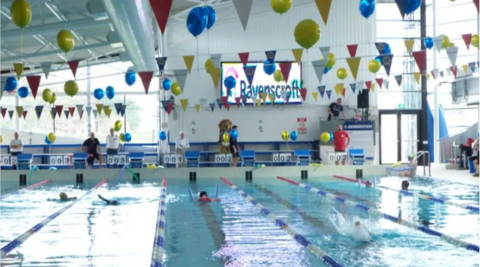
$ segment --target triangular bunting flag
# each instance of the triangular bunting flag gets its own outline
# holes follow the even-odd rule
[[[222,103],[225,107],[228,111],[230,109],[230,105],[228,101],[228,96],[222,96],[221,99]]]
[[[285,90],[281,90],[281,96],[284,102],[287,103],[288,99],[287,100],[288,93],[289,92]]]
[[[187,76],[188,70],[175,70],[173,71],[176,79],[180,86],[182,94],[184,91],[184,90],[186,83]]]
[[[389,76],[393,58],[393,54],[384,54],[386,55],[381,55],[383,65],[387,74],[387,76]]]
[[[10,119],[12,119],[14,112],[13,110],[8,110],[8,112]]]
[[[195,104],[196,113],[197,111],[198,113],[201,107],[201,105],[199,104]]]
[[[378,84],[380,89],[382,89],[383,81],[383,79],[379,78],[374,79],[376,80],[377,84]]]
[[[16,108],[17,114],[19,118],[23,115],[23,106],[16,106]]]
[[[59,117],[60,118],[62,113],[63,107],[63,105],[56,105],[55,108],[57,112],[57,114]]]
[[[17,79],[19,80],[23,72],[24,68],[24,64],[22,63],[16,63],[12,64],[14,65],[14,70],[17,75]]]
[[[332,1],[333,0],[315,0],[315,2],[317,6],[319,12],[325,25],[327,25],[330,9]]]
[[[180,99],[180,103],[184,112],[186,111],[188,104],[188,99]]]
[[[168,104],[171,102],[168,100],[161,100],[162,105],[165,111],[166,112],[167,112],[168,106]]]
[[[346,91],[346,90],[347,89],[343,88],[342,96],[345,97]]]
[[[323,86],[318,86],[317,89],[319,92],[322,98],[324,97],[324,93],[325,93],[326,86],[322,85]]]
[[[191,71],[193,64],[195,56],[191,55],[189,56],[183,56],[184,61],[188,71],[188,73],[191,73]],[[181,88],[183,88],[182,86]]]
[[[281,62],[283,63],[279,63],[279,66],[283,76],[286,83],[289,84],[288,79],[289,81],[289,76],[291,68],[291,62]]]
[[[412,54],[413,50],[413,46],[415,42],[415,40],[413,39],[407,39],[405,40],[404,41],[405,45],[407,50],[410,55]]]
[[[457,77],[457,66],[451,66],[450,69],[455,78]]]
[[[472,73],[475,72],[475,62],[471,62],[469,64],[468,62],[468,66],[470,67]]]
[[[50,62],[41,62],[40,64],[46,79],[48,79],[48,76],[50,72],[52,63]]]
[[[253,0],[232,0],[235,8],[242,24],[243,27],[245,31],[246,30],[253,2]]]
[[[438,69],[433,69],[431,72],[433,79],[436,79],[438,76]]]
[[[161,75],[163,72],[167,61],[167,57],[158,57],[157,56],[156,61]]]
[[[220,54],[212,54],[211,56],[212,62],[213,60],[214,66],[215,68],[219,68],[221,67],[220,64],[220,60],[222,55]]]
[[[358,48],[358,44],[353,44],[351,45],[347,45],[347,48],[350,55],[351,58],[352,56],[352,58],[356,56],[357,48]]]
[[[35,106],[35,112],[38,120],[39,119],[40,119],[44,106],[40,105],[36,105],[38,106]]]
[[[467,48],[469,50],[471,42],[472,36],[472,34],[463,34],[462,37]]]
[[[163,36],[165,31],[165,30],[170,13],[170,11],[172,4],[173,0],[164,0],[160,1],[156,0],[149,0],[151,7],[156,19],[162,34]]]
[[[296,63],[300,63],[301,62],[304,49],[302,48],[298,48],[300,49],[292,49],[292,52],[294,56]]]
[[[380,55],[382,55],[383,51],[384,50],[386,45],[388,44],[384,42],[377,42],[375,43],[374,43],[377,50]]]
[[[266,104],[267,94],[266,92],[265,92],[261,92],[260,94],[260,98],[264,104],[265,102]]]
[[[118,116],[119,114],[120,116],[120,114],[122,107],[122,103],[115,103],[114,106]]]
[[[79,112],[83,111],[83,106],[85,105],[81,104],[77,104],[76,107],[78,113],[81,113]]]
[[[256,104],[257,107],[260,107],[261,105],[261,99],[257,99]]]
[[[214,112],[215,107],[215,103],[210,103],[209,105],[212,112]]]
[[[372,84],[370,90],[372,93],[375,92],[375,84]]]
[[[268,61],[270,62],[268,63],[273,63],[275,62],[276,50],[272,50],[270,51],[265,51],[266,56]]]
[[[413,75],[415,79],[415,80],[417,83],[418,85],[420,81],[420,79],[421,73],[419,72],[415,72]]]
[[[108,105],[104,105],[103,108],[104,114],[107,115],[108,115],[107,112],[110,108]],[[102,113],[100,112],[99,112],[100,114]]]
[[[100,104],[95,104],[96,107],[100,115],[102,114],[103,106],[103,104],[99,103]]]
[[[398,7],[401,14],[403,20],[405,17],[405,13],[406,15],[408,2],[407,0],[397,0],[395,1]]]
[[[447,54],[452,66],[455,66],[456,64],[457,57],[458,53],[458,47],[447,47],[446,50]]]
[[[244,106],[244,108],[247,102],[248,97],[244,94],[241,95],[242,102],[242,106]]]
[[[40,82],[42,76],[26,76],[26,78],[33,96],[35,100],[37,94]]]
[[[64,110],[64,113],[67,120],[68,120],[69,116],[69,111],[68,110]]]
[[[98,114],[98,110],[93,110],[94,119],[95,118],[97,118]]]
[[[91,114],[92,106],[86,106],[85,110],[86,110],[88,116],[92,115]]]
[[[210,70],[210,74],[212,78],[212,80],[214,84],[215,89],[217,89],[219,85],[219,83],[221,72],[221,68],[217,68],[215,67]]]
[[[7,108],[2,108],[1,111],[2,116],[4,119],[7,111]]]
[[[253,81],[256,69],[256,65],[254,66],[245,67],[243,68],[249,84],[249,86],[251,86]]]
[[[440,76],[443,78],[444,76],[444,71],[439,71]]]
[[[430,76],[430,75],[431,74],[427,73],[423,76],[425,76],[426,80],[429,80]]]
[[[330,51],[330,47],[320,47],[320,51],[322,55],[323,60],[327,61],[328,59],[328,58]]]
[[[356,81],[358,72],[361,59],[361,57],[354,57],[350,58],[347,58],[347,62],[349,67],[351,71],[355,81]]]
[[[303,101],[307,100],[306,99],[307,93],[307,89],[305,88],[301,88],[300,90],[299,88],[300,94],[301,96]]]
[[[354,95],[356,92],[356,88],[357,84],[355,83],[351,83],[350,86],[353,93]]]
[[[385,79],[383,81],[384,86],[388,91],[389,87],[389,80]]]
[[[477,13],[480,13],[480,7],[478,6],[480,6],[479,2],[480,2],[479,0],[473,0],[474,3],[476,7],[477,11]]]
[[[275,99],[275,95],[273,94],[269,94],[268,97],[270,101],[271,104],[274,105]]]
[[[220,110],[222,109],[223,104],[222,99],[216,99],[217,104]]]
[[[337,96],[340,95],[344,94],[343,93],[344,84],[343,83],[339,83],[335,85],[334,88]]]
[[[313,98],[314,98],[315,101],[317,101],[318,96],[318,92],[313,92],[311,93]]]
[[[25,120],[28,113],[28,111],[24,110],[22,113],[24,120]]]
[[[442,48],[442,45],[444,37],[442,36],[438,36],[433,38],[435,47],[436,47],[436,50],[440,52]]]
[[[450,68],[447,68],[446,71],[447,71],[447,75],[449,76],[453,73],[450,72],[452,72]]]
[[[75,61],[69,61],[68,64],[73,74],[74,78],[76,78],[76,73],[79,65],[79,61],[77,60],[73,60]]]
[[[312,61],[313,66],[319,82],[320,84],[322,81],[322,80],[324,73],[324,69],[327,61],[325,60],[315,60],[317,61]]]
[[[108,118],[110,118],[112,110],[113,109],[107,108],[109,109],[105,110],[105,113]]]
[[[372,85],[372,82],[370,81],[366,81],[365,83],[368,90],[370,90]]]
[[[82,119],[83,118],[84,110],[81,110],[80,115],[80,119]]]
[[[249,54],[249,52],[245,52],[241,53],[238,53],[238,55],[243,65],[246,66],[248,62]]]
[[[468,65],[464,64],[463,66],[462,64],[462,69],[465,75],[469,74],[468,73],[468,69],[469,69]]]
[[[329,100],[331,98],[332,90],[327,90],[326,93]]]
[[[144,87],[145,93],[148,94],[149,88],[154,72],[152,71],[144,71],[142,72],[138,72],[139,75],[142,81],[142,83]]]
[[[236,97],[235,99],[237,107],[238,109],[240,107],[241,99],[241,97]]]
[[[74,116],[75,108],[76,107],[69,107],[68,110],[69,110],[69,114],[73,117]]]

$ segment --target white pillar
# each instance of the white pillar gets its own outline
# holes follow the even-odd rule
[[[18,133],[20,130],[20,119],[21,115],[23,114],[20,114],[20,117],[18,115],[16,111],[16,107],[14,113],[15,124],[15,128]],[[15,96],[15,107],[20,106],[20,98],[17,96]]]
[[[90,65],[88,60],[87,62],[87,106],[92,106],[91,99],[91,82],[90,69]],[[91,126],[92,121],[91,116],[91,112],[89,113],[87,113],[87,120],[88,124],[87,129],[88,131],[87,136],[89,136],[91,132]]]
[[[438,86],[439,85],[435,84],[434,89],[434,101],[433,105],[434,113],[434,123],[433,127],[434,135],[433,141],[434,143],[434,162],[439,163],[441,159],[440,158],[440,150],[441,148],[439,140],[439,111],[438,90]],[[433,22],[432,28],[433,30],[433,39],[437,36],[436,30],[437,26],[436,15],[437,11],[436,4],[436,0],[433,0],[432,8]],[[433,57],[433,68],[436,69],[437,67],[437,50],[433,49],[434,56]]]

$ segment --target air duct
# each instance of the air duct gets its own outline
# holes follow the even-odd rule
[[[158,69],[155,58],[155,53],[153,33],[152,29],[151,8],[147,0],[101,0],[114,26],[115,30],[122,41],[125,49],[129,53],[131,61],[134,65],[135,71],[157,71]]]

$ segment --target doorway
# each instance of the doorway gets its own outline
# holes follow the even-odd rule
[[[379,110],[379,118],[380,136],[379,140],[380,146],[380,164],[393,164],[398,162],[407,163],[409,155],[415,155],[420,148],[421,144],[420,143],[421,135],[419,126],[421,122],[421,110],[411,110],[407,111],[403,110]]]

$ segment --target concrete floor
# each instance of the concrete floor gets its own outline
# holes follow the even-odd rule
[[[478,177],[473,177],[471,173],[467,170],[446,170],[446,164],[432,164],[431,169],[431,178],[441,179],[453,182],[464,183],[466,184],[479,185],[479,180],[480,181]],[[423,175],[423,166],[418,166],[417,175],[424,176],[428,177],[428,167],[425,174],[427,175]]]

